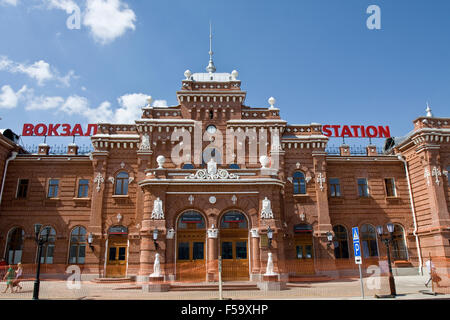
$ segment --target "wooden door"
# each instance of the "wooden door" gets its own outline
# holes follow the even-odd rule
[[[296,259],[294,261],[294,268],[297,274],[315,274],[314,267],[314,253],[313,246],[312,237],[311,233],[304,233],[306,234],[295,235],[295,255]]]
[[[117,278],[123,278],[126,276],[127,256],[127,248],[128,250],[127,238],[122,236],[110,236],[108,240],[106,272],[106,277]]]
[[[249,280],[249,251],[247,230],[221,230],[220,247],[220,254],[222,257],[222,279],[225,281],[245,281]]]
[[[205,281],[206,275],[206,266],[205,261],[206,257],[205,230],[188,230],[184,231],[179,231],[177,235],[177,259],[176,270],[177,280],[179,281],[198,282]]]

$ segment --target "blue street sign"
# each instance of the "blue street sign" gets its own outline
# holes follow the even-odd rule
[[[352,230],[353,241],[354,249],[355,262],[356,264],[360,264],[362,263],[361,252],[360,244],[359,233],[358,227],[353,227]]]
[[[354,242],[354,253],[355,257],[361,257],[360,243],[358,242]]]
[[[359,241],[359,232],[358,227],[353,227],[352,230],[353,239],[354,243],[355,241]]]

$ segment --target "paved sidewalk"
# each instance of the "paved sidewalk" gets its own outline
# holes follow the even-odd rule
[[[136,284],[100,284],[87,281],[80,282],[80,289],[68,289],[66,281],[41,281],[40,292],[40,299],[110,300],[138,300],[142,299],[161,300],[206,300],[210,299],[217,300],[219,295],[217,291],[204,291],[145,293],[138,289]],[[224,291],[223,295],[225,299],[239,300],[252,299],[338,299],[349,300],[362,299],[359,279],[346,279],[337,281],[309,283],[298,283],[287,288],[287,290],[266,292],[258,290],[246,291]],[[450,299],[450,294],[433,296],[421,293],[421,290],[430,291],[424,284],[427,280],[427,276],[399,276],[395,278],[398,297],[394,299]],[[32,299],[34,281],[22,281],[23,290],[16,293],[0,293],[0,299],[21,299],[25,300]],[[387,278],[381,278],[381,288],[377,290],[372,289],[374,284],[373,279],[365,278],[364,282],[365,288],[365,299],[375,299],[374,294],[388,294]],[[4,281],[0,285],[1,292],[5,289],[6,285]]]

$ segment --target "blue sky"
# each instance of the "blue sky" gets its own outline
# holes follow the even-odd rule
[[[250,0],[209,1],[85,0],[0,0],[0,127],[10,128],[21,135],[23,123],[90,123],[104,116],[113,121],[128,119],[149,94],[160,103],[177,104],[175,92],[180,89],[184,71],[204,72],[208,61],[209,20],[213,23],[213,42],[214,60],[218,73],[238,70],[243,90],[247,91],[246,105],[253,107],[266,107],[269,96],[275,97],[283,119],[292,124],[316,122],[323,124],[389,125],[393,136],[401,136],[413,129],[412,120],[425,114],[426,101],[430,102],[435,117],[450,117],[450,2],[445,0],[386,1],[376,0],[369,1],[359,0],[258,1]],[[366,25],[368,5],[378,5],[381,10],[381,30],[369,30]],[[65,25],[75,3],[81,9],[81,29],[70,29]],[[24,143],[42,142],[42,138],[23,137]],[[48,138],[48,143],[61,143],[63,138]]]

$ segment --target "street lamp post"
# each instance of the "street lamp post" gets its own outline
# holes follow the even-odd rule
[[[155,250],[159,250],[158,249],[159,246],[157,242],[158,236],[158,229],[154,229],[153,234],[153,238],[155,249]]]
[[[35,224],[34,226],[35,234],[35,240],[38,246],[38,262],[36,274],[36,278],[34,284],[33,296],[33,300],[38,300],[39,298],[40,276],[40,269],[42,252],[42,248],[44,244],[48,242],[48,240],[50,232],[50,227],[46,227],[45,230],[45,239],[44,237],[40,237],[40,231],[43,225],[39,224]]]
[[[268,247],[271,248],[271,245],[273,237],[273,231],[270,227],[270,225],[267,230],[268,243]]]
[[[388,297],[394,297],[398,294],[396,294],[396,289],[394,277],[392,271],[391,259],[390,254],[390,244],[393,243],[393,236],[394,226],[391,222],[387,224],[387,228],[390,235],[383,238],[383,226],[377,226],[377,232],[380,237],[381,240],[385,243],[387,250],[388,265],[389,271],[389,278],[390,296]]]

